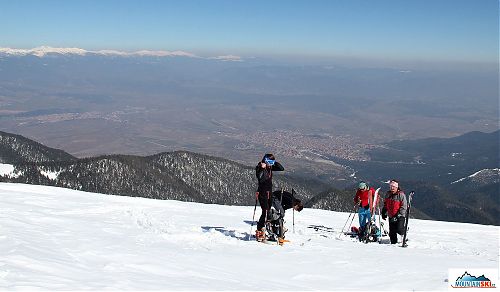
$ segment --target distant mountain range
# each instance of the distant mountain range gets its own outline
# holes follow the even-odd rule
[[[79,159],[61,150],[53,149],[21,136],[0,132],[0,163],[13,166],[8,172],[0,173],[0,181],[26,183],[57,186],[80,190],[127,196],[137,196],[156,199],[172,199],[186,201],[235,205],[253,205],[255,201],[256,180],[253,167],[224,159],[185,151],[167,152],[149,156],[110,155]],[[401,177],[401,184],[405,190],[416,190],[413,215],[420,218],[499,225],[499,171],[497,167],[476,172],[471,175],[447,184],[440,183],[439,179],[415,180],[415,176]],[[307,207],[349,212],[353,210],[353,196],[355,192],[351,189],[339,190],[318,181],[277,173],[274,179],[275,188],[294,189]],[[364,176],[373,179],[369,181],[375,186],[380,185],[378,172],[369,173],[371,162],[364,162],[368,170]],[[490,134],[474,133],[476,139],[483,139],[481,145],[488,145],[486,140],[499,134],[497,132]],[[388,171],[386,167],[394,167],[389,160],[386,165],[378,163],[380,172]],[[467,147],[461,149],[462,157],[479,158],[471,155]],[[429,153],[427,157],[437,158],[436,154]],[[423,141],[416,141],[414,145],[418,145]],[[415,148],[411,154],[419,153]],[[358,169],[363,169],[363,165],[357,165]],[[400,142],[390,145],[404,145]],[[432,144],[437,140],[427,140]],[[445,145],[450,139],[444,139]],[[424,143],[421,149],[427,149]],[[484,156],[490,155],[483,151]]]
[[[1,48],[0,49],[0,55],[19,56],[24,56],[31,55],[39,57],[43,57],[53,55],[75,55],[82,56],[91,55],[114,56],[120,56],[124,57],[129,56],[141,56],[164,57],[181,57],[204,58],[188,52],[182,51],[168,51],[162,50],[158,51],[144,50],[129,52],[114,50],[101,50],[95,51],[78,48],[61,48],[46,46],[42,46],[31,49]],[[240,56],[229,55],[227,56],[205,57],[208,59],[216,59],[228,61],[241,61]]]

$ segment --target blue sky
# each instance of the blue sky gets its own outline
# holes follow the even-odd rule
[[[498,0],[344,0],[250,1],[228,0],[165,0],[161,1],[67,0],[12,1],[0,0],[0,47],[29,48],[44,45],[62,47],[78,47],[86,49],[151,50],[182,50],[200,54],[232,54],[245,56],[256,55],[324,57],[345,57],[405,60],[479,62],[498,62],[499,7]]]

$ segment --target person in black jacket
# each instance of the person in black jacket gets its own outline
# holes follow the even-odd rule
[[[264,225],[267,218],[268,213],[270,209],[272,200],[272,181],[273,171],[283,171],[284,167],[278,162],[276,160],[273,154],[265,154],[261,161],[256,167],[256,175],[258,182],[258,198],[262,213],[257,224],[256,237],[257,241],[261,241],[265,239]]]
[[[273,198],[272,205],[278,212],[281,216],[282,217],[284,217],[285,211],[292,208],[296,211],[300,212],[304,208],[303,204],[300,199],[295,198],[293,194],[287,191],[274,191],[273,194]]]

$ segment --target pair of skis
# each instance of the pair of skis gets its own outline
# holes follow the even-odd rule
[[[405,222],[404,233],[403,238],[402,247],[407,247],[406,240],[407,242],[407,237],[408,225],[410,213],[412,200],[414,193],[414,191],[409,192],[408,207],[405,218]]]

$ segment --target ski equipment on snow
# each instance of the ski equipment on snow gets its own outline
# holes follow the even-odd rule
[[[408,222],[409,220],[410,212],[411,208],[412,198],[414,194],[414,191],[409,192],[408,207],[406,214],[404,232],[402,244],[402,247],[407,247],[406,241],[407,241]]]
[[[357,205],[356,203],[353,207],[353,210],[349,215],[341,231],[338,236],[340,239],[341,234],[343,234],[345,233],[344,230],[347,225],[347,224],[349,221],[350,218],[351,220],[350,225],[351,226],[357,212],[356,211]],[[351,219],[351,215],[352,215],[352,219]]]
[[[281,214],[281,210],[277,209],[271,202],[271,206],[267,214],[265,225],[265,234],[266,242],[277,242],[277,244],[281,245],[285,242],[284,237],[285,230],[284,227],[284,214]],[[282,187],[281,194],[281,199],[279,203],[281,204],[283,193],[284,191]]]
[[[295,208],[292,207],[292,220],[293,232],[295,235],[295,222],[294,218]],[[292,189],[292,197],[295,197],[295,192],[293,188]]]
[[[376,208],[378,206],[379,200],[379,192],[381,188],[379,188],[381,187],[377,188],[374,194],[374,195],[371,208],[372,213],[372,217],[374,217]]]
[[[254,209],[253,213],[252,222],[250,229],[248,240],[249,238],[249,241],[252,235],[253,223],[254,225],[255,220],[255,216],[257,204],[258,200],[259,192],[256,192],[256,196]]]

